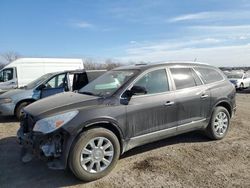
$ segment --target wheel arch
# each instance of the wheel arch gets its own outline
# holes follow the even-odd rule
[[[123,153],[123,149],[125,148],[124,144],[125,144],[124,140],[124,136],[121,130],[118,125],[112,118],[112,120],[108,119],[110,120],[104,119],[106,120],[95,120],[91,122],[85,123],[84,122],[78,130],[78,131],[74,133],[70,140],[67,144],[65,153],[64,160],[65,168],[67,163],[68,164],[69,164],[68,159],[69,161],[70,154],[72,147],[72,146],[76,141],[78,137],[81,133],[90,129],[99,128],[105,128],[108,130],[109,130],[115,134],[119,141],[121,154]]]
[[[223,101],[218,101],[214,107],[214,109],[219,106],[221,106],[227,109],[228,113],[230,114],[230,117],[232,117],[232,108],[231,104],[227,101],[225,100],[221,100]]]
[[[108,130],[109,130],[115,134],[119,141],[120,145],[121,152],[122,150],[123,152],[122,148],[123,150],[123,141],[124,139],[123,134],[117,123],[115,123],[112,121],[104,120],[106,121],[98,121],[87,124],[83,127],[79,133],[79,134],[87,130],[102,127],[100,128],[104,128]]]
[[[26,99],[20,100],[20,101],[16,103],[14,111],[14,114],[16,114],[16,111],[19,105],[24,102],[32,102],[30,103],[37,101],[35,99],[29,98],[30,99]]]

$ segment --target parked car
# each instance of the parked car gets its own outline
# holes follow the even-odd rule
[[[15,115],[19,120],[21,115],[23,108],[33,102],[38,100],[58,93],[72,91],[76,91],[78,90],[105,72],[105,70],[88,71],[82,70],[75,70],[71,71],[66,71],[53,73],[49,73],[44,75],[30,83],[26,86],[22,88],[9,91],[0,95],[0,115],[4,116]]]
[[[228,73],[227,77],[230,81],[234,85],[236,89],[242,90],[246,88],[250,87],[250,75],[245,72],[234,72],[229,74]]]
[[[18,139],[24,150],[22,158],[23,162],[29,162],[33,157],[33,153],[47,160],[49,168],[56,169],[64,169],[68,166],[79,179],[86,181],[96,180],[108,174],[115,166],[120,156],[125,152],[135,147],[165,138],[194,130],[204,130],[211,139],[220,140],[228,133],[230,119],[236,109],[235,100],[235,88],[220,70],[208,65],[188,63],[164,63],[166,64],[142,65],[136,65],[117,68],[104,74],[81,89],[78,93],[68,92],[43,99],[24,108],[24,114],[17,135]]]
[[[0,93],[3,93],[11,89],[15,88],[19,88],[24,86],[43,75],[59,71],[82,69],[84,68],[82,59],[69,59],[49,58],[21,58],[12,62],[4,67],[0,72]]]

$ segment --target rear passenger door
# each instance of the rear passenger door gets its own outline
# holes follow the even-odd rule
[[[202,126],[202,122],[206,119],[206,113],[205,111],[206,107],[209,103],[209,96],[210,94],[206,87],[196,73],[190,66],[189,68],[183,67],[171,67],[170,70],[176,90],[175,94],[176,96],[178,120],[178,131],[184,130],[195,129],[200,126]]]
[[[228,90],[228,84],[225,84],[224,80],[225,80],[223,73],[222,73],[216,69],[215,69],[211,67],[195,67],[196,72],[199,74],[203,81],[206,86],[207,89],[210,93],[209,102],[211,103],[205,107],[207,107],[205,110],[206,115],[208,118],[211,114],[214,106],[222,96],[220,96],[224,93],[220,91],[227,90]]]

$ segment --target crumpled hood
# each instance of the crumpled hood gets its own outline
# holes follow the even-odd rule
[[[66,93],[62,93],[51,96],[40,100],[31,104],[25,108],[24,107],[24,111],[32,115],[33,116],[46,116],[52,114],[59,113],[63,111],[79,109],[88,106],[97,105],[98,103],[98,99],[100,99],[100,97],[93,96],[87,95],[71,92],[64,92]]]

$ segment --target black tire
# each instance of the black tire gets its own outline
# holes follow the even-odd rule
[[[86,182],[92,181],[103,177],[110,173],[111,171],[115,166],[119,158],[120,154],[120,146],[119,141],[115,134],[112,132],[104,128],[94,128],[89,130],[88,130],[79,135],[76,141],[72,147],[71,150],[69,158],[69,166],[71,170],[77,178]],[[99,172],[92,173],[88,171],[81,165],[81,157],[83,148],[85,148],[92,139],[99,138],[101,137],[107,139],[112,143],[113,147],[113,155],[112,160],[109,165],[103,171]]]
[[[242,83],[241,83],[239,89],[241,92],[244,88],[244,84]]]
[[[17,107],[15,111],[15,115],[18,120],[20,120],[22,113],[22,109],[30,104],[30,102],[23,102],[21,103],[17,106]]]
[[[214,110],[209,124],[206,130],[206,133],[208,137],[214,140],[219,140],[225,137],[229,129],[230,123],[230,115],[227,109],[221,106],[219,106],[214,109]],[[223,133],[218,133],[216,130],[216,126],[218,122],[216,118],[219,114],[220,113],[225,114],[227,119],[227,127],[225,128]]]

